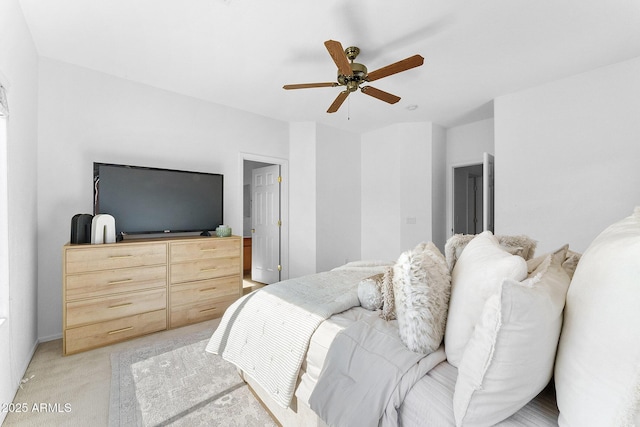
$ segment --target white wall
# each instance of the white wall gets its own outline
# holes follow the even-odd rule
[[[494,154],[494,119],[484,120],[450,128],[446,130],[446,166],[445,170],[446,178],[446,238],[451,237],[453,233],[453,168],[456,167],[483,163],[483,152]],[[500,162],[499,157],[495,162]]]
[[[165,91],[42,57],[40,65],[38,178],[38,313],[38,334],[42,340],[60,337],[62,326],[61,248],[70,238],[70,219],[75,213],[92,213],[92,162],[97,161],[221,173],[225,175],[225,221],[239,234],[242,229],[242,178],[238,162],[240,152],[288,158],[288,127],[285,123]]]
[[[447,238],[446,223],[446,177],[447,173],[446,162],[447,149],[446,140],[446,129],[433,123],[432,128],[432,166],[431,179],[432,193],[431,202],[432,220],[431,239],[444,255],[444,246]]]
[[[555,249],[565,243],[580,252],[584,251],[593,238],[611,223],[631,214],[633,207],[640,204],[640,58],[606,67],[510,95],[497,98],[495,102],[496,206],[496,231],[503,234],[525,233],[539,241],[539,252]]]
[[[317,271],[325,271],[361,258],[360,235],[361,212],[360,181],[361,177],[360,158],[360,135],[339,130],[325,126],[319,125],[317,129],[318,140],[316,149],[317,161],[316,197]]]
[[[290,123],[290,162],[291,166],[290,191],[290,278],[327,270],[360,258],[360,139],[359,135],[328,127],[311,122]]]
[[[440,247],[444,246],[443,233],[439,229],[444,229],[444,195],[439,188],[445,182],[442,169],[438,164],[445,163],[444,130],[427,122],[421,123],[401,123],[364,134],[361,141],[362,164],[362,259],[395,260],[404,251],[423,241],[433,241]]]
[[[36,245],[37,197],[37,124],[38,60],[36,51],[17,0],[2,0],[0,4],[0,79],[8,91],[7,95],[10,111],[10,116],[7,125],[7,147],[1,146],[1,151],[6,149],[7,171],[7,189],[6,200],[0,200],[7,207],[6,230],[0,230],[7,238],[8,260],[2,265],[9,270],[3,272],[4,281],[0,281],[0,286],[4,287],[0,292],[0,305],[8,319],[0,328],[0,403],[11,402],[37,344],[37,249]],[[0,412],[0,423],[6,417],[6,412]],[[8,293],[5,283],[8,277]]]
[[[293,278],[316,272],[316,190],[316,122],[296,122],[289,124],[290,170],[290,203],[289,207],[290,211],[289,272],[289,277]]]

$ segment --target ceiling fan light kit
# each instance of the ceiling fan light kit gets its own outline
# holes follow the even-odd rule
[[[396,104],[401,98],[370,86],[360,86],[366,82],[370,82],[423,65],[425,59],[418,54],[368,73],[366,65],[354,62],[360,51],[358,47],[352,46],[344,49],[339,41],[329,40],[324,43],[338,69],[337,76],[337,82],[292,84],[283,86],[285,90],[343,86],[346,89],[338,94],[326,113],[332,113],[338,110],[349,94],[359,89],[363,93],[390,104]]]

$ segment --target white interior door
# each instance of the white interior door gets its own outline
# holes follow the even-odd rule
[[[494,156],[488,153],[484,153],[483,158],[483,230],[488,230],[494,233],[494,200],[495,196],[494,183],[494,169],[495,163]]]
[[[252,171],[252,255],[251,276],[253,281],[269,284],[280,281],[280,169],[280,165],[271,165],[265,167],[257,168]]]

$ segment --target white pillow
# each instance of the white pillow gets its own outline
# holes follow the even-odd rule
[[[457,426],[474,427],[491,426],[511,416],[543,390],[552,377],[555,356],[562,323],[562,314],[570,278],[562,267],[568,247],[566,245],[554,253],[547,255],[530,277],[521,282],[508,279],[502,283],[501,291],[490,297],[485,304],[481,320],[477,325],[464,351],[459,367],[453,400],[454,414]]]
[[[565,321],[559,345],[555,371],[555,378],[560,426],[625,426],[640,425],[640,207],[636,207],[634,214],[608,227],[594,240],[582,256],[575,272],[567,297],[565,312]]]
[[[380,273],[361,280],[358,285],[358,298],[362,307],[368,310],[374,311],[382,308],[383,303],[382,284],[384,273]]]
[[[393,268],[393,291],[400,338],[409,350],[420,353],[428,354],[436,350],[440,345],[443,339],[450,293],[451,279],[444,257],[433,242],[419,244],[415,249],[402,253]]]
[[[527,275],[527,269],[526,262],[522,257],[510,254],[501,248],[495,236],[489,231],[485,231],[477,236],[467,244],[456,263],[452,272],[452,288],[445,334],[445,350],[448,362],[458,368],[465,347],[473,332],[473,328],[480,319],[485,303],[490,296],[498,292],[504,279],[523,280]]]

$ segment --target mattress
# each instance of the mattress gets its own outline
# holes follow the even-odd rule
[[[453,414],[453,396],[457,374],[457,369],[445,361],[437,366],[418,382],[407,395],[399,411],[400,421],[401,426],[454,426],[455,422]],[[497,425],[501,427],[558,427],[558,411],[555,400],[555,392],[551,384],[536,397],[518,412]]]

